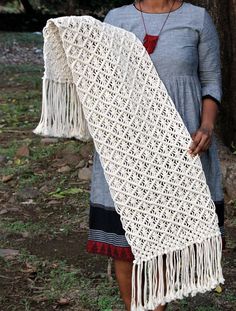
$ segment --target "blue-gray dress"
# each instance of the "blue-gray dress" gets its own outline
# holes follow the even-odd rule
[[[184,2],[179,8],[171,12],[159,39],[157,47],[150,56],[155,66],[186,126],[190,134],[196,131],[200,125],[203,97],[209,97],[215,100],[216,104],[220,105],[222,95],[219,38],[211,16],[204,8]],[[92,175],[90,203],[89,233],[86,251],[114,257],[112,258],[133,261],[133,256],[130,247],[125,237],[119,216],[115,210],[113,203],[100,161],[98,153],[94,149],[94,162]],[[222,235],[224,234],[224,200],[222,188],[222,180],[220,164],[218,158],[216,137],[214,136],[210,148],[201,155],[201,160],[212,198],[215,203]],[[132,32],[142,41],[145,35],[144,27],[141,17],[141,12],[132,4],[131,4],[110,10],[106,16],[104,21]],[[143,13],[147,30],[150,35],[157,35],[168,13]]]

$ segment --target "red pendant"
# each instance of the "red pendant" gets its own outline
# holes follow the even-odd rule
[[[143,44],[149,54],[153,53],[154,50],[157,44],[157,42],[159,38],[158,34],[157,36],[149,35],[150,34],[146,34],[143,41]]]

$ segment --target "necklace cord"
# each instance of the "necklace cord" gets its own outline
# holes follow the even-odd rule
[[[169,11],[167,16],[159,32],[158,36],[160,36],[161,33],[166,23],[169,16],[176,1],[177,0],[174,0]],[[143,12],[141,6],[141,1],[138,1],[139,7],[140,10],[143,23],[146,34],[148,33],[147,30],[146,25],[144,19]]]

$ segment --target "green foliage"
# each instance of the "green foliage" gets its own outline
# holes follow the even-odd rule
[[[4,230],[5,232],[12,233],[19,233],[28,232],[35,235],[43,233],[48,231],[49,229],[45,223],[40,222],[36,223],[28,222],[24,222],[20,220],[21,221],[1,221],[0,224],[0,230]]]
[[[65,294],[72,288],[78,285],[78,276],[79,270],[77,269],[69,270],[71,269],[67,266],[65,262],[61,261],[60,261],[56,267],[50,271],[49,276],[49,281],[44,292],[46,296],[50,299],[54,299],[58,298],[64,294]]]
[[[10,143],[12,144],[6,148],[2,148],[4,147],[0,146],[0,154],[6,156],[7,160],[12,160],[15,154],[18,147],[20,146],[21,142],[17,141],[18,140],[14,140]]]
[[[80,268],[68,264],[67,261],[62,260],[50,261],[31,254],[27,249],[22,249],[19,255],[16,259],[19,264],[19,269],[24,271],[28,269],[34,273],[34,278],[31,279],[32,288],[40,288],[40,290],[37,297],[44,297],[49,301],[54,302],[63,297],[70,297],[72,299],[71,303],[73,306],[73,301],[79,304],[80,308],[83,307],[87,310],[95,311],[112,311],[113,309],[124,310],[122,301],[119,296],[119,291],[116,281],[109,282],[107,278],[106,274],[99,276],[95,273],[89,277],[86,276]],[[27,297],[23,297],[19,305],[29,308],[23,310],[31,310],[31,305]],[[11,267],[5,263],[5,260],[2,260],[4,266],[12,269],[16,262],[10,262]]]
[[[1,0],[1,7],[2,5],[1,11],[5,13],[18,13],[20,9],[20,4],[18,0]]]
[[[232,141],[231,145],[232,153],[236,155],[236,146]]]
[[[99,310],[104,311],[112,311],[113,307],[119,305],[120,301],[118,297],[119,294],[116,287],[113,286],[115,285],[110,284],[106,281],[102,283],[97,287],[97,289],[99,294],[98,299],[98,303]]]
[[[201,307],[197,307],[196,311],[220,311],[214,307],[210,306],[199,306]]]
[[[18,189],[23,188],[28,185],[31,186],[35,184],[41,180],[45,180],[47,177],[47,172],[43,172],[39,174],[35,174],[32,168],[32,164],[36,161],[42,161],[43,163],[44,158],[52,157],[54,153],[56,153],[59,149],[63,147],[63,144],[59,144],[45,145],[38,144],[33,146],[30,146],[30,142],[24,141],[13,140],[10,145],[4,148],[0,146],[0,154],[6,157],[7,162],[4,166],[0,167],[0,175],[15,175],[19,176],[18,183]],[[21,158],[15,158],[17,150],[22,144],[29,145],[30,154],[29,157]]]
[[[82,193],[84,192],[84,190],[79,188],[71,188],[64,190],[60,189],[62,188],[57,188],[56,191],[48,193],[48,195],[52,196],[56,198],[63,198],[68,195],[72,195]]]
[[[31,308],[30,301],[26,298],[22,298],[20,302],[20,305],[22,305],[24,309],[24,311],[30,311],[34,310]]]
[[[0,32],[0,38],[1,46],[5,47],[10,49],[14,44],[18,44],[19,46],[23,45],[30,46],[28,47],[33,46],[39,48],[41,48],[43,43],[43,36],[38,34],[26,32]],[[30,65],[32,69],[35,67],[29,64],[27,65],[23,65],[27,67],[28,69]]]
[[[118,310],[123,310],[123,304],[119,296],[119,291],[116,282],[109,282],[106,278],[101,279],[95,283],[92,278],[88,279],[88,278],[80,278],[79,295],[79,299],[82,306],[89,310],[112,311],[114,308]]]
[[[106,1],[98,0],[90,1],[86,0],[82,0],[78,1],[74,0],[69,1],[55,0],[49,0],[51,1],[43,0],[29,0],[30,3],[33,9],[40,12],[44,14],[46,13],[53,14],[66,14],[74,12],[76,14],[81,10],[86,10],[96,13],[97,11],[106,13],[105,12],[112,8],[118,7],[124,5],[132,3],[134,1],[114,0],[109,0],[111,1],[105,0]],[[20,10],[19,1],[12,1],[8,0],[10,1],[5,1],[4,6],[4,12],[19,12]]]
[[[233,302],[236,301],[236,294],[234,293],[228,293],[225,295],[225,299],[228,301],[229,301]]]
[[[57,1],[53,0],[49,1],[43,0],[37,1],[38,3],[37,8],[44,12],[49,12],[53,13],[58,12],[64,12],[62,13],[68,12],[74,10],[76,14],[77,13],[81,10],[87,10],[91,12],[101,11],[101,8],[104,12],[111,8],[113,8],[132,3],[134,1],[114,0],[109,1],[107,0],[104,1],[100,0],[89,1],[85,0],[77,1],[76,0],[70,1],[61,1],[63,0]]]
[[[1,87],[3,91],[1,95],[1,107],[0,130],[1,133],[7,127],[20,127],[27,128],[32,127],[32,123],[37,123],[40,114],[41,94],[41,78],[43,69],[42,66],[36,65],[25,64],[23,65],[0,65],[0,69],[2,77]],[[15,88],[12,88],[13,84]]]

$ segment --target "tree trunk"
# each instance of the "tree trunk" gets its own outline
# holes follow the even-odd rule
[[[25,13],[30,15],[31,14],[35,13],[34,12],[34,10],[32,6],[28,0],[20,0],[20,1],[22,4],[24,8]]]
[[[67,12],[68,15],[74,15],[75,13],[75,6],[76,8],[75,1],[73,0],[68,0],[67,3],[68,7]]]
[[[209,12],[213,18],[219,33],[221,44],[221,53],[222,75],[223,88],[222,111],[219,117],[219,123],[221,135],[226,145],[231,146],[232,144],[236,145],[236,74],[236,49],[235,45],[236,35],[236,0],[192,0],[191,3],[205,7]]]
[[[229,63],[224,65],[229,67],[228,73],[229,73],[228,81],[229,85],[225,85],[228,95],[226,103],[226,126],[230,121],[230,130],[229,134],[225,133],[226,134],[225,138],[228,144],[233,143],[236,147],[236,0],[228,0],[229,4],[228,10],[229,16],[229,27],[227,36],[228,38],[228,43],[225,47],[229,49],[230,54]],[[224,11],[223,14],[224,16]]]

